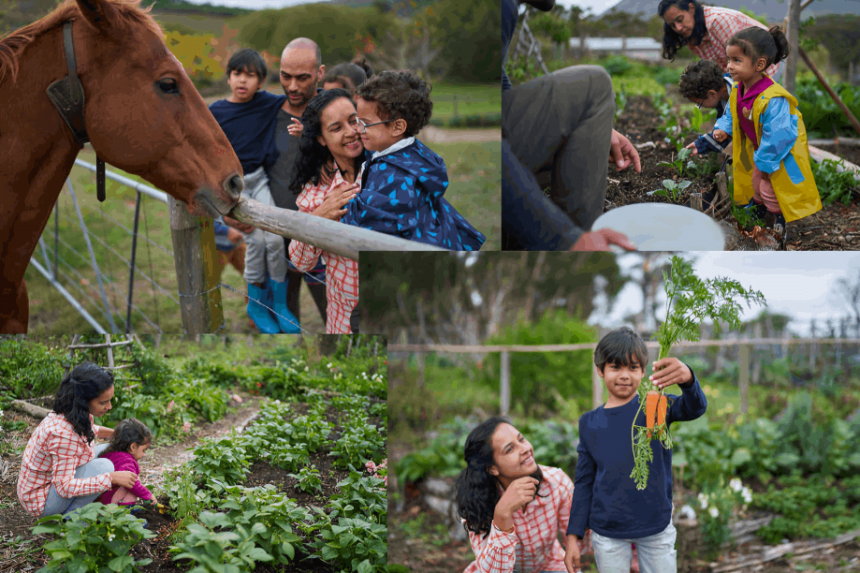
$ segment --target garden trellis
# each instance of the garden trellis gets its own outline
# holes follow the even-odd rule
[[[47,225],[30,263],[99,334],[133,332],[132,314],[137,313],[153,332],[162,333],[160,313],[170,310],[171,303],[181,309],[183,330],[191,334],[215,332],[223,328],[224,320],[221,305],[221,287],[244,298],[244,284],[232,285],[217,281],[213,220],[190,216],[183,205],[165,193],[108,170],[107,178],[136,191],[133,222],[127,225],[106,213],[102,205],[99,213],[80,202],[70,177],[67,181],[67,195],[62,193],[55,206],[53,223]],[[361,250],[443,250],[436,247],[346,225],[319,217],[262,205],[255,201],[241,200],[232,213],[236,219],[267,231],[304,242],[355,260]],[[145,197],[169,206],[172,245],[168,247],[151,238],[145,209],[140,208]],[[155,275],[152,259],[153,248],[157,255],[172,257],[176,271],[176,284]],[[141,281],[148,285],[156,315],[152,318],[135,303],[135,284]],[[106,235],[108,225],[132,240],[131,253],[127,256],[117,250]],[[60,234],[60,221],[65,225],[78,227],[86,247],[75,246]],[[128,272],[127,289],[121,288],[112,268],[118,259]],[[74,218],[60,213],[60,202],[66,196],[74,207]],[[87,214],[101,221],[100,234],[84,221]],[[142,265],[137,253],[139,241],[146,249],[147,263]],[[96,166],[77,158],[75,165],[96,172]],[[85,276],[81,271],[81,263],[90,269]],[[143,211],[143,231],[139,228]],[[96,258],[98,248],[104,256]]]
[[[425,345],[396,344],[388,346],[390,356],[397,357],[402,353],[423,353],[432,352],[458,354],[475,354],[484,355],[492,353],[501,353],[500,382],[500,414],[507,415],[510,411],[511,402],[510,353],[517,352],[542,353],[547,352],[567,352],[588,350],[593,352],[598,343],[588,343],[548,345],[489,345],[485,346],[471,345],[431,344]],[[726,347],[738,350],[738,384],[740,395],[740,413],[748,412],[748,394],[751,383],[751,349],[763,345],[776,345],[783,347],[790,345],[805,345],[813,356],[818,346],[836,345],[842,357],[846,346],[860,346],[860,337],[857,338],[759,338],[716,340],[707,340],[694,342],[686,341],[674,344],[675,355],[681,355],[685,349],[699,349],[709,347]],[[594,367],[592,378],[592,402],[594,409],[604,403],[604,384]],[[650,358],[656,359],[660,346],[657,341],[647,341],[646,345],[649,350]]]

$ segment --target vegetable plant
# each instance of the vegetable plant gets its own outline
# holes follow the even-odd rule
[[[663,196],[674,201],[677,201],[685,189],[687,189],[693,182],[686,180],[679,181],[677,182],[671,179],[666,179],[662,181],[663,187],[647,193],[650,195],[654,195]]]
[[[188,464],[190,469],[205,479],[217,479],[230,484],[238,483],[244,480],[250,464],[244,447],[234,434],[217,439],[205,438],[193,451],[194,457]]]
[[[765,223],[762,219],[755,215],[755,213],[744,205],[732,205],[732,211],[733,215],[741,228],[748,230],[751,230],[754,226],[764,227]]]
[[[312,542],[317,550],[314,554],[320,557],[325,561],[336,561],[350,565],[349,571],[356,573],[369,573],[384,572],[387,564],[387,524],[372,524],[359,519],[341,518],[338,522],[325,525],[319,530],[319,536]],[[321,518],[325,519],[324,514]]]
[[[237,527],[238,531],[225,531],[215,532],[215,528],[227,528],[231,526],[231,520],[223,513],[202,512],[199,517],[201,523],[190,524],[184,538],[168,550],[176,554],[172,560],[187,559],[197,565],[188,573],[239,573],[253,569],[258,561],[267,562],[273,559],[263,548],[257,547],[252,539],[253,533],[241,526]],[[261,523],[259,527],[253,526],[258,529],[265,527]]]
[[[669,162],[661,162],[657,165],[674,168],[677,173],[680,177],[684,176],[687,161],[691,155],[692,150],[685,147],[678,151],[677,156],[673,156],[673,160]]]
[[[823,204],[827,205],[838,201],[847,207],[851,203],[853,194],[860,191],[860,183],[857,179],[857,174],[851,170],[839,171],[839,166],[844,167],[844,160],[837,161],[830,159],[825,159],[822,163],[811,161],[811,169]]]
[[[678,256],[672,256],[670,273],[663,273],[666,302],[666,318],[659,326],[655,336],[660,345],[658,360],[668,357],[673,343],[683,340],[698,341],[700,334],[700,324],[706,319],[712,320],[717,328],[722,323],[726,323],[732,328],[740,328],[741,301],[747,304],[764,304],[765,300],[760,292],[745,288],[738,282],[727,278],[701,279],[695,275],[691,263]],[[639,414],[648,402],[648,384],[640,384],[638,390],[640,405],[631,428],[634,466],[631,476],[640,491],[646,488],[649,474],[649,463],[653,460],[652,439],[657,439],[667,450],[672,448],[672,437],[665,422],[650,428],[637,425]]]
[[[49,533],[57,536],[56,540],[46,544],[42,547],[51,560],[36,573],[74,573],[91,571],[106,572],[138,572],[139,568],[149,564],[152,559],[136,560],[129,554],[131,548],[141,540],[156,537],[153,533],[143,528],[143,521],[131,516],[127,507],[92,503],[67,516],[53,515],[40,519],[32,531],[33,535]]]
[[[298,474],[287,474],[297,480],[296,488],[300,489],[306,493],[322,492],[322,484],[319,471],[314,467],[310,468],[304,467],[300,469]]]

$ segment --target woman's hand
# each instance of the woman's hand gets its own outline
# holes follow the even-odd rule
[[[138,479],[138,475],[129,471],[119,471],[115,472],[110,472],[111,485],[124,487],[127,489],[132,489],[137,481]]]
[[[566,535],[566,544],[564,562],[568,573],[576,573],[580,571],[580,559],[581,557],[579,545],[580,541],[577,535]]]
[[[657,388],[663,389],[674,384],[683,384],[692,382],[693,378],[691,369],[678,359],[674,357],[669,357],[653,362],[654,373],[649,378]]]
[[[292,118],[292,124],[288,126],[288,130],[289,134],[293,136],[300,137],[303,131],[303,125],[300,120],[296,118]]]
[[[359,184],[343,183],[330,191],[326,196],[322,204],[314,210],[311,214],[330,219],[338,222],[342,216],[346,214],[346,209],[342,208],[358,193]]]
[[[718,129],[714,131],[713,136],[716,141],[721,142],[725,140],[728,136],[728,134],[722,130]]]
[[[495,514],[502,518],[503,522],[511,520],[511,524],[504,527],[496,522],[497,527],[504,529],[508,529],[512,524],[511,518],[514,512],[523,507],[534,499],[539,481],[531,476],[526,476],[513,481],[505,491],[496,506],[495,510]]]
[[[611,245],[617,245],[627,250],[635,250],[636,246],[623,233],[613,230],[604,228],[594,231],[583,233],[570,250],[573,251],[609,251]]]

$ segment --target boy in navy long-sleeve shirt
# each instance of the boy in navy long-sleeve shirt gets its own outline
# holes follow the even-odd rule
[[[634,466],[631,427],[640,406],[637,390],[643,375],[648,352],[641,337],[629,328],[623,327],[609,333],[598,343],[593,360],[605,383],[610,397],[605,404],[583,415],[579,421],[579,441],[573,500],[567,532],[566,562],[571,572],[579,565],[578,540],[582,539],[587,529],[591,529],[596,562],[601,573],[628,573],[632,559],[631,543],[636,543],[641,571],[676,572],[675,531],[673,526],[671,450],[664,448],[658,440],[652,440],[653,461],[649,465],[649,476],[646,489],[640,491],[630,476]],[[660,390],[677,383],[683,392],[680,396],[668,395],[667,427],[674,422],[695,420],[706,412],[707,402],[698,381],[690,368],[675,358],[665,358],[654,363],[654,375],[645,383],[653,383]],[[636,424],[646,426],[644,408]]]

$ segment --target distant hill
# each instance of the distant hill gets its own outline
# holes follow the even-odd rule
[[[743,7],[751,10],[757,14],[767,14],[768,19],[773,22],[784,19],[788,10],[788,5],[786,1],[780,2],[776,0],[720,0],[720,3],[704,2],[704,4],[712,5],[739,10]],[[802,19],[812,16],[820,16],[828,14],[860,14],[860,0],[816,0],[804,9],[801,15]],[[644,14],[649,17],[657,14],[658,0],[620,0],[622,1],[601,13],[605,13],[612,9],[633,14]]]
[[[208,4],[197,4],[180,0],[143,0],[140,5],[145,6],[152,5],[154,14],[165,11],[173,13],[185,13],[201,15],[226,16],[238,16],[247,14],[253,12],[253,10]]]

